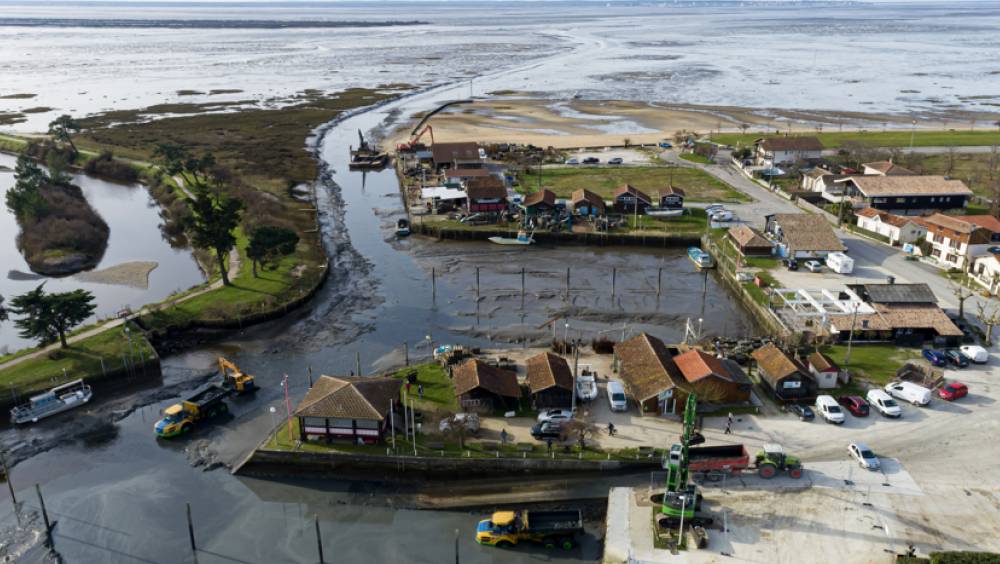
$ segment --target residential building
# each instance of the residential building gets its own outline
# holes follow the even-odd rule
[[[378,377],[341,377],[321,376],[313,385],[292,414],[298,419],[300,440],[346,440],[352,442],[362,441],[369,444],[379,442],[389,430],[389,413],[399,401],[399,392],[403,383],[401,379]]]
[[[521,206],[524,210],[526,215],[531,216],[548,214],[555,210],[556,196],[551,190],[543,189],[543,190],[529,194],[523,200]]]
[[[972,269],[972,278],[994,295],[1000,295],[1000,253],[1000,248],[993,248],[997,250],[974,258]]]
[[[846,248],[825,218],[817,214],[773,214],[765,216],[765,232],[769,234],[776,243],[777,253],[780,257],[793,258],[814,258],[823,257],[833,252],[844,252]]]
[[[750,401],[752,383],[740,366],[733,361],[716,357],[698,349],[692,349],[674,357],[673,361],[680,373],[696,394],[699,402],[727,405],[742,404]]]
[[[456,181],[464,183],[474,178],[485,178],[493,176],[493,173],[487,169],[483,168],[458,168],[454,169],[448,168],[445,172],[446,183]]]
[[[931,245],[930,255],[941,267],[967,270],[972,258],[987,253],[990,247],[1000,245],[1000,219],[987,215],[950,216],[937,213],[922,219],[927,228],[926,239]]]
[[[913,244],[918,243],[926,238],[927,228],[922,219],[910,216],[900,216],[867,207],[855,212],[857,219],[857,226],[863,229],[888,238],[890,244]]]
[[[735,249],[744,257],[757,256],[771,256],[774,250],[774,244],[757,230],[745,224],[733,227],[728,230],[728,239]]]
[[[793,401],[811,399],[816,395],[817,385],[813,377],[801,363],[789,356],[773,344],[769,343],[751,353],[751,356],[756,363],[758,376],[762,385],[770,391],[779,401]]]
[[[628,184],[625,184],[618,187],[613,194],[613,206],[615,210],[620,213],[637,213],[642,214],[647,208],[651,206],[652,201],[648,195]]]
[[[836,388],[841,382],[841,370],[834,361],[824,354],[817,351],[809,355],[806,360],[809,371],[815,379],[819,389],[827,389]]]
[[[434,143],[431,147],[431,159],[436,170],[467,168],[484,168],[484,158],[477,144],[473,142],[459,142],[457,143]]]
[[[863,313],[842,315],[830,318],[830,334],[843,343],[848,340],[853,331],[854,343],[891,341],[900,346],[920,346],[926,341],[949,345],[957,345],[963,334],[937,304],[937,299],[930,287],[925,283],[907,284],[884,283],[880,284],[860,284],[848,285],[848,289],[855,293],[867,306]]]
[[[470,213],[500,213],[508,209],[507,190],[502,180],[494,176],[473,179],[468,181],[466,190],[467,200],[467,207]]]
[[[559,408],[571,406],[574,392],[574,379],[568,363],[564,358],[549,352],[545,352],[532,357],[527,360],[527,380],[533,404],[537,408]]]
[[[585,189],[578,189],[573,192],[571,200],[571,205],[574,212],[579,215],[590,216],[603,216],[606,212],[606,204],[602,198],[598,195]]]
[[[629,398],[639,406],[640,413],[645,414],[649,413],[658,414],[678,413],[683,411],[690,386],[673,362],[671,353],[661,339],[643,333],[614,345],[615,356],[618,360],[620,377]]]
[[[755,162],[756,166],[770,167],[819,161],[822,157],[823,145],[816,137],[800,136],[780,136],[760,139],[755,142]]]
[[[668,186],[668,187],[660,191],[658,195],[658,204],[660,208],[675,209],[682,208],[684,204],[685,193],[683,189],[672,186]]]
[[[901,166],[895,164],[890,160],[888,161],[880,161],[862,164],[863,175],[894,176],[913,176],[917,174]]]
[[[891,176],[871,175],[855,176],[837,181],[844,184],[844,192],[856,208],[871,207],[879,210],[913,215],[933,211],[965,208],[973,193],[961,180],[950,180],[940,176],[923,176],[911,175]]]
[[[499,410],[515,410],[522,395],[520,386],[515,373],[492,366],[478,359],[470,359],[453,369],[453,377],[456,395],[463,410],[487,413]]]

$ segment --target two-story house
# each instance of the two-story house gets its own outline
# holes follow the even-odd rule
[[[815,162],[822,158],[823,145],[816,137],[798,136],[789,136],[787,137],[772,137],[756,140],[754,146],[755,164],[759,166],[770,167],[793,164],[804,162]]]
[[[963,216],[950,216],[936,213],[923,219],[927,229],[926,239],[931,245],[930,255],[941,267],[967,270],[973,257],[985,254],[990,247],[1000,245],[1000,219],[987,215]]]

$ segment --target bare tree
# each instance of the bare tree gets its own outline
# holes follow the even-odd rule
[[[954,171],[955,166],[956,162],[956,150],[954,146],[948,147],[946,155],[946,169],[945,171],[946,175],[951,175]]]
[[[581,419],[573,419],[563,424],[562,429],[563,436],[567,438],[573,438],[577,443],[581,450],[585,448],[587,440],[592,439],[598,434],[598,427],[594,424]]]
[[[993,122],[993,126],[994,124],[1000,131],[1000,120],[996,120],[998,121]]]
[[[992,347],[992,335],[994,327],[1000,324],[1000,307],[998,307],[996,300],[982,300],[977,303],[979,321],[986,327],[986,340],[988,345]]]
[[[631,143],[631,138],[627,137],[626,136],[623,140],[625,149],[626,148],[630,147]]]
[[[964,302],[975,294],[970,289],[960,282],[952,281],[951,284],[952,292],[959,304],[959,318],[964,318]]]
[[[1000,148],[996,145],[992,145],[990,151],[990,155],[987,170],[990,181],[992,181],[997,178],[998,169],[1000,169]]]
[[[747,132],[750,127],[750,125],[746,123],[740,123],[739,127],[743,135],[745,136]],[[997,126],[1000,127],[1000,125]]]

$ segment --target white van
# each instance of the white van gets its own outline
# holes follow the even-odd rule
[[[893,382],[886,385],[885,390],[888,394],[898,399],[909,402],[916,406],[925,406],[929,404],[931,400],[931,391],[924,387],[918,385],[911,382],[902,381],[900,382]]]
[[[620,382],[616,381],[609,381],[607,385],[607,395],[611,411],[627,411],[627,400],[624,388]]]
[[[818,395],[815,404],[816,409],[828,423],[837,424],[843,424],[845,420],[845,415],[842,409],[835,399],[829,395]]]
[[[893,399],[884,391],[880,389],[872,389],[867,392],[866,397],[871,406],[875,408],[878,412],[884,416],[894,418],[901,417],[902,411]]]
[[[831,270],[840,274],[848,274],[852,273],[854,266],[854,260],[843,252],[834,252],[827,255],[825,263]]]

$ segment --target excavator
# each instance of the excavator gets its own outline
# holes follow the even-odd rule
[[[689,480],[689,447],[706,442],[704,436],[695,430],[697,403],[696,394],[692,393],[687,398],[683,422],[683,430],[679,443],[673,444],[666,458],[667,480],[661,511],[664,516],[658,520],[661,528],[671,528],[683,523],[692,526],[706,526],[712,524],[712,518],[700,516],[696,513],[701,509],[702,496],[700,488]]]
[[[223,376],[222,386],[238,394],[242,394],[255,391],[257,388],[254,377],[241,371],[237,365],[224,357],[219,356],[218,360],[220,371]]]
[[[425,134],[429,133],[432,145],[434,141],[433,127],[429,124],[410,137],[409,141],[396,145],[397,152],[410,152],[417,149],[419,141]]]

